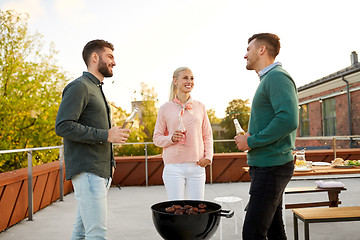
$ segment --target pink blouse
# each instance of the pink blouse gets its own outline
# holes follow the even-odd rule
[[[192,114],[186,109],[183,115],[183,120],[186,130],[186,142],[183,146],[178,142],[174,143],[171,139],[172,135],[178,128],[179,122],[178,115],[182,108],[177,104],[172,101],[170,101],[162,105],[159,110],[154,132],[153,139],[155,145],[163,148],[163,158],[164,164],[173,163],[196,162],[203,158],[208,159],[212,161],[213,155],[213,136],[210,122],[208,118],[204,104],[194,100],[192,104]]]

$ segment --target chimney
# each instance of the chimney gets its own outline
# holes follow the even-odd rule
[[[351,54],[351,64],[352,66],[358,63],[358,56],[356,52],[357,51],[353,51]]]

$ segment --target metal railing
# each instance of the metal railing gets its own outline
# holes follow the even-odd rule
[[[59,146],[44,147],[32,148],[23,149],[7,150],[0,150],[0,154],[5,154],[23,152],[27,152],[28,166],[28,216],[28,220],[31,221],[33,220],[33,188],[32,190],[33,184],[33,158],[32,160],[33,151],[37,151],[53,149],[59,149],[59,181],[60,201],[63,201],[64,193],[64,189],[63,185],[64,181],[63,176],[63,164],[64,158],[63,145]]]
[[[33,191],[32,187],[33,183],[33,161],[32,156],[33,151],[37,151],[53,149],[59,149],[59,175],[60,201],[63,201],[64,193],[64,171],[63,167],[64,157],[64,149],[63,145],[59,146],[41,147],[36,148],[32,148],[9,150],[0,150],[0,154],[5,154],[23,152],[27,152],[28,160],[28,220],[33,221]],[[336,136],[322,137],[324,136],[316,137],[298,137],[297,140],[333,140],[334,157],[336,157],[336,140],[360,140],[360,135],[353,135],[351,136]],[[145,161],[145,170],[146,186],[148,186],[148,150],[148,144],[155,144],[152,142],[139,142],[135,143],[113,144],[116,145],[137,145],[141,144],[145,145],[144,149]],[[234,142],[234,139],[226,139],[222,140],[214,140],[214,143],[229,142]],[[210,183],[212,183],[212,165],[210,165]],[[160,155],[153,156],[151,157],[161,156]]]
[[[148,145],[151,144],[155,144],[152,142],[140,142],[136,143],[129,143],[117,144],[113,144],[114,146],[123,145],[145,145],[144,149],[145,163],[145,174],[146,186],[148,186]],[[158,156],[160,155],[155,155]],[[155,157],[154,155],[153,157]]]
[[[332,141],[334,156],[334,160],[336,157],[336,152],[337,146],[336,141],[339,140],[348,140],[350,141],[350,145],[353,146],[353,141],[360,141],[360,135],[355,135],[347,136],[349,135],[346,135],[342,136],[319,136],[299,137],[295,138],[298,140],[323,140]]]
[[[346,135],[342,136],[317,136],[299,137],[295,138],[298,140],[335,140],[354,140],[359,141],[360,139],[360,135],[354,135],[348,136],[350,135]]]
[[[114,144],[114,146],[121,145],[145,145],[144,149],[145,163],[145,185],[147,186],[149,185],[148,180],[149,182],[148,175],[148,158],[149,160],[148,153],[148,145],[151,144],[155,144],[152,142],[141,142],[137,143],[130,143],[118,144]],[[233,139],[224,139],[222,140],[214,140],[214,143],[229,142],[235,142],[235,140]],[[210,183],[212,183],[212,165],[210,165]],[[157,154],[159,155],[151,156],[150,158],[161,156],[161,154]]]

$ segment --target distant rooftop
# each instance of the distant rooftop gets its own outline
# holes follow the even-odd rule
[[[351,53],[351,63],[352,65],[348,67],[331,74],[322,78],[305,85],[298,88],[298,90],[299,92],[313,87],[336,79],[342,76],[345,76],[360,71],[360,64],[358,61],[357,57],[357,53],[355,51]]]

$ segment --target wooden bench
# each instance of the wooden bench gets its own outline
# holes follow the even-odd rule
[[[304,222],[304,234],[305,240],[310,240],[309,231],[309,223],[330,222],[353,221],[360,221],[360,206],[355,206],[353,207],[346,207],[324,208],[305,208],[293,209],[294,237],[295,240],[299,240],[298,233],[298,219]],[[341,236],[338,237],[341,239]]]
[[[285,209],[303,208],[312,207],[318,207],[322,206],[337,207],[341,202],[339,199],[339,195],[341,191],[348,190],[344,187],[340,188],[319,188],[315,186],[312,186],[308,187],[298,187],[286,188],[285,190],[285,194],[315,193],[320,192],[327,192],[328,194],[328,201],[318,202],[302,203],[290,204],[286,204],[285,202]]]

